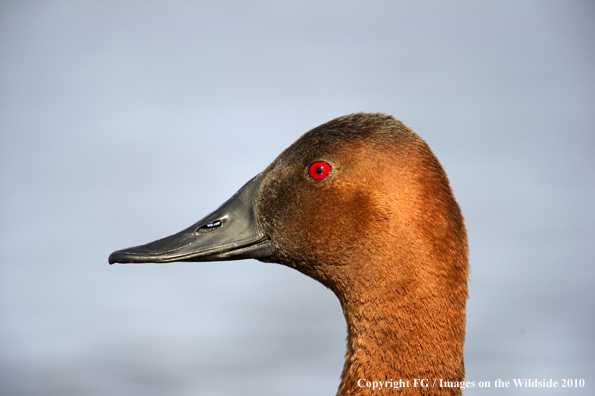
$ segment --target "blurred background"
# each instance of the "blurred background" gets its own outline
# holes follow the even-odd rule
[[[392,113],[426,140],[444,165],[464,214],[469,233],[472,265],[465,356],[469,382],[521,379],[585,379],[586,387],[574,389],[466,389],[465,394],[593,395],[595,375],[595,269],[595,4],[591,1],[251,1],[4,1],[0,2],[0,395],[335,395],[342,369],[346,330],[339,302],[327,288],[289,268],[255,261],[108,266],[110,252],[164,237],[189,226],[220,205],[304,132],[335,117],[359,111]]]

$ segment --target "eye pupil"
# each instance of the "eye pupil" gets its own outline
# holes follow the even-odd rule
[[[311,178],[315,180],[322,180],[329,176],[331,171],[331,167],[328,163],[321,161],[317,161],[310,165],[308,173]]]

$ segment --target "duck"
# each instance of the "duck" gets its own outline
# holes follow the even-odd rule
[[[467,235],[463,216],[442,166],[425,141],[393,116],[380,113],[355,113],[334,119],[307,132],[285,150],[263,171],[249,181],[223,205],[193,225],[171,236],[146,244],[113,252],[108,263],[143,263],[200,262],[251,259],[284,265],[316,280],[331,290],[340,302],[347,326],[346,354],[337,395],[370,395],[389,388],[407,395],[460,395],[465,385],[464,346],[469,267]]]

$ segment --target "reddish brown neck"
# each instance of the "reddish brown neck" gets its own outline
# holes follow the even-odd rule
[[[373,390],[373,384],[383,382],[383,387],[400,386],[399,395],[461,395],[460,388],[450,388],[440,387],[440,381],[464,381],[463,346],[464,342],[466,287],[463,283],[458,291],[450,284],[425,273],[423,283],[414,278],[398,283],[393,276],[384,276],[377,280],[372,287],[348,290],[341,290],[340,298],[348,328],[347,352],[338,395],[366,395],[378,394],[378,386]]]

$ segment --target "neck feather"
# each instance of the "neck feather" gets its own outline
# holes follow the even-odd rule
[[[455,282],[445,279],[438,274],[418,273],[406,281],[390,282],[395,277],[387,276],[375,282],[373,286],[341,291],[339,295],[346,320],[348,333],[346,357],[338,395],[361,395],[376,394],[382,381],[382,388],[399,386],[401,395],[461,395],[460,387],[445,387],[446,383],[459,383],[464,380],[464,367],[463,350],[465,331],[465,307],[467,295],[466,280]],[[403,268],[397,264],[387,268]],[[373,389],[374,381],[378,386]]]

